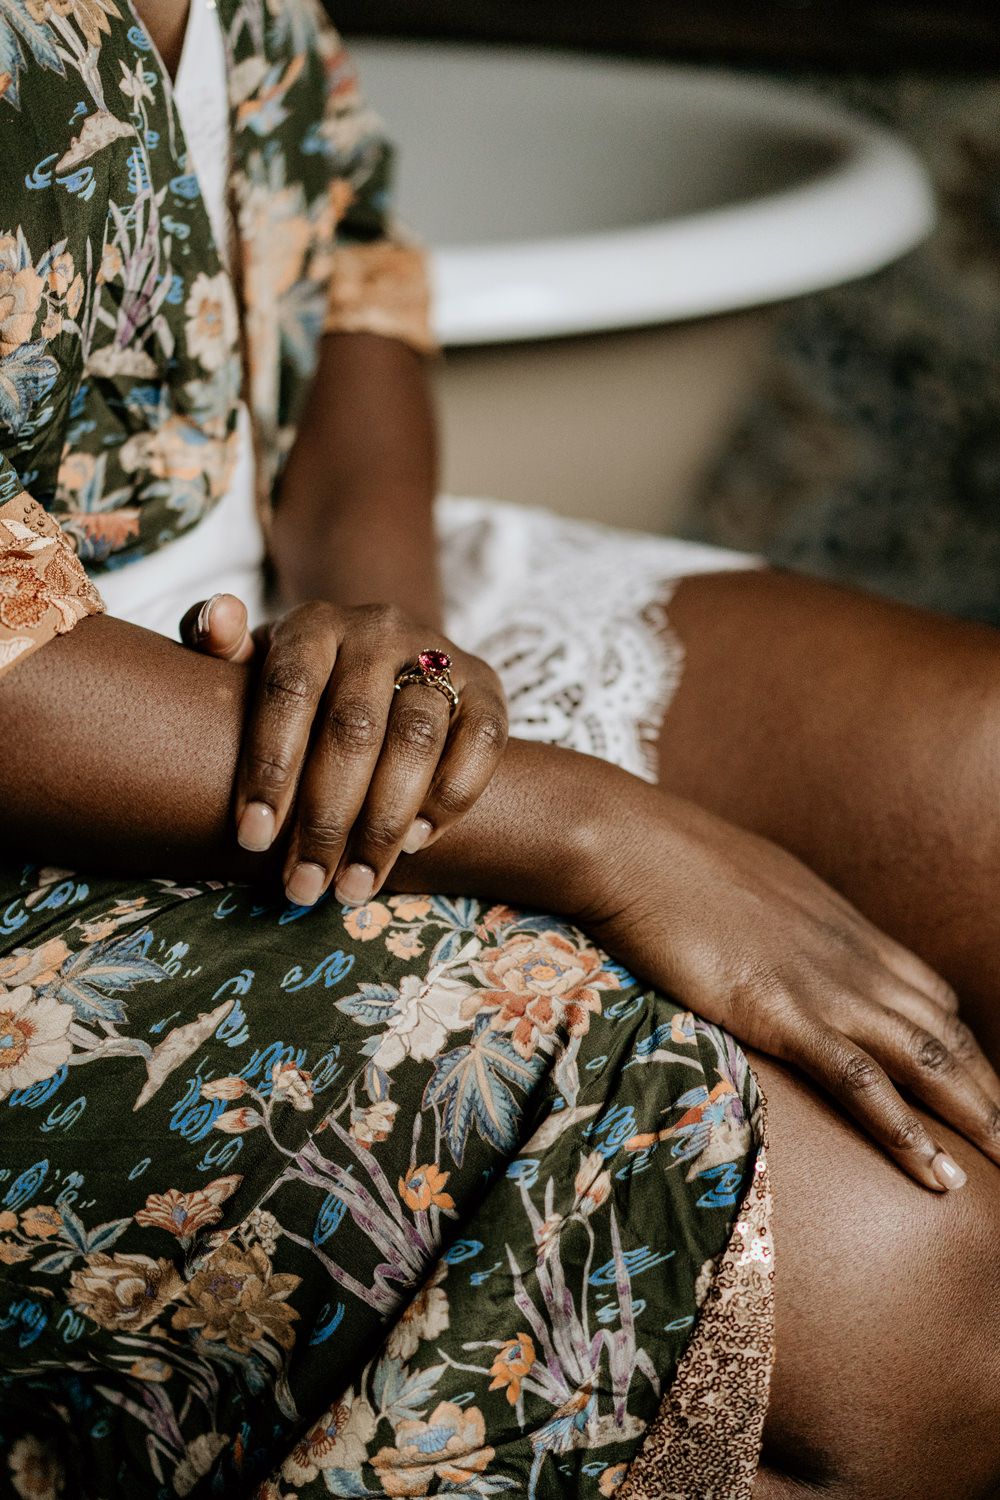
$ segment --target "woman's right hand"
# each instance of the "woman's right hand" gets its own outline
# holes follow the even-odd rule
[[[833,889],[783,849],[679,799],[656,793],[642,799],[640,819],[621,818],[621,837],[610,848],[602,838],[600,892],[576,917],[589,934],[638,975],[671,993],[695,1013],[728,1029],[740,1042],[795,1065],[831,1095],[914,1180],[933,1191],[961,1187],[965,1176],[899,1091],[901,1087],[1000,1164],[1000,1080],[961,1018],[953,989],[920,959],[878,930]]]

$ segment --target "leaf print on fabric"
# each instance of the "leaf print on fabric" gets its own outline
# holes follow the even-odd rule
[[[78,1020],[85,1023],[105,1022],[122,1023],[126,1014],[125,1004],[118,996],[132,991],[141,983],[160,983],[167,977],[165,969],[147,957],[152,941],[152,932],[145,930],[138,933],[97,943],[65,961],[58,977],[42,991],[72,1008]]]
[[[541,1061],[537,1058],[526,1059],[519,1055],[505,1036],[484,1029],[470,1043],[449,1052],[439,1060],[423,1096],[425,1104],[443,1106],[443,1130],[453,1157],[458,1165],[462,1165],[470,1134],[474,1127],[482,1139],[497,1150],[510,1151],[516,1148],[521,1109],[509,1085],[513,1084],[526,1093],[541,1071]]]
[[[20,105],[20,76],[25,63],[25,47],[36,63],[61,75],[65,75],[65,67],[52,38],[36,13],[38,8],[28,0],[0,0],[0,101],[5,99],[17,109]]]

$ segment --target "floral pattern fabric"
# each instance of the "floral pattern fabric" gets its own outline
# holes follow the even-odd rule
[[[143,556],[197,523],[226,491],[235,460],[237,411],[243,383],[255,431],[261,511],[266,514],[305,399],[324,330],[369,330],[429,349],[427,284],[422,254],[401,240],[388,213],[391,148],[362,98],[348,56],[314,0],[217,0],[227,58],[233,165],[229,183],[239,251],[233,278],[222,264],[167,76],[129,0],[2,0],[0,7],[0,127],[3,155],[0,219],[0,521],[29,494],[58,521],[82,562],[93,572]]]
[[[5,506],[0,514],[0,671],[53,636],[69,631],[80,619],[103,609],[99,596],[60,528],[35,502],[26,496]]]
[[[393,896],[350,911],[327,901],[309,912],[241,887],[156,881],[122,884],[31,868],[0,874],[0,1495],[12,1497],[252,1496],[259,1500],[319,1500],[319,1496],[604,1497],[749,1497],[766,1397],[768,1242],[760,1098],[743,1054],[724,1033],[638,983],[565,923],[461,898]],[[727,1387],[727,1362],[742,1395],[741,1420],[716,1433],[711,1484],[689,1477],[699,1421]],[[639,1452],[650,1429],[656,1458],[643,1480]],[[685,1432],[667,1442],[664,1423],[683,1406]]]

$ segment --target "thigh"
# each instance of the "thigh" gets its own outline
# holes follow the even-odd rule
[[[970,1174],[963,1192],[934,1196],[912,1183],[804,1083],[776,1062],[752,1060],[768,1100],[769,1155],[775,1195],[776,1353],[759,1500],[820,1490],[842,1500],[911,1500],[939,1494],[951,1500],[985,1500],[1000,1475],[1000,1279],[995,1250],[1000,1227],[1000,1170],[946,1130],[946,1144]]]
[[[665,717],[660,744],[661,779],[668,788],[784,845],[837,886],[872,919],[941,970],[963,992],[982,1040],[1000,1056],[1000,908],[993,895],[1000,870],[1000,634],[988,628],[952,621],[792,576],[766,572],[723,574],[684,581],[674,599],[670,618],[685,648],[685,675]]]

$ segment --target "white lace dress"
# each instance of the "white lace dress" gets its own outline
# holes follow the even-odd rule
[[[680,676],[684,653],[668,626],[667,610],[673,585],[684,576],[757,566],[757,560],[742,554],[562,518],[544,510],[490,500],[441,496],[435,511],[446,590],[446,632],[466,650],[484,657],[499,671],[508,695],[513,735],[558,744],[601,757],[650,780],[655,776],[654,738]],[[99,585],[110,614],[174,636],[181,616],[193,602],[226,590],[243,598],[255,623],[266,617],[263,540],[255,514],[252,444],[246,410],[240,416],[240,456],[229,493],[198,527],[133,565],[100,575]],[[223,43],[216,13],[208,4],[193,4],[174,92],[217,240],[224,250],[232,241],[226,202],[229,143]]]

